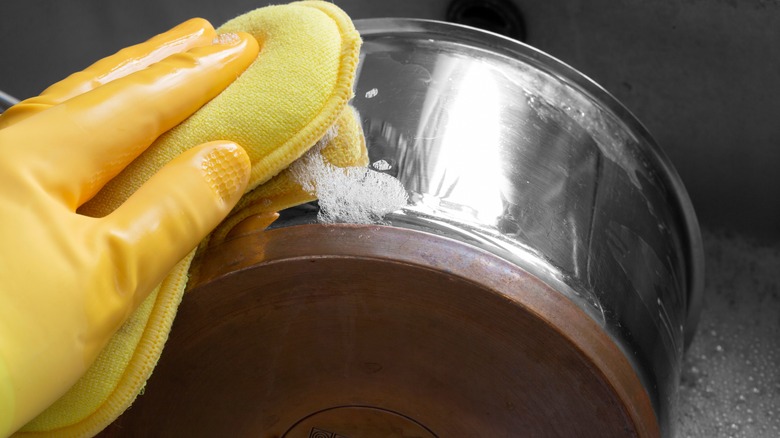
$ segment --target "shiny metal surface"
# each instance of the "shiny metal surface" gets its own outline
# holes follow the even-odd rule
[[[4,112],[7,109],[19,102],[19,100],[12,96],[0,90],[0,113]]]
[[[674,169],[642,125],[619,103],[596,84],[563,63],[519,42],[469,28],[437,22],[401,19],[357,20],[364,42],[353,104],[360,113],[372,162],[401,181],[411,195],[408,207],[384,218],[389,225],[436,234],[468,243],[512,261],[578,303],[612,336],[635,367],[653,401],[663,434],[669,435],[684,347],[691,339],[701,306],[703,259],[699,229],[688,196]],[[284,215],[277,228],[309,220],[314,216],[304,208]]]
[[[249,224],[236,235],[202,253],[163,354],[143,395],[104,436],[144,436],[152,428],[157,436],[246,436],[305,438],[316,428],[336,437],[422,437],[426,431],[437,437],[660,437],[659,427],[651,400],[625,354],[597,323],[568,298],[512,262],[460,241],[406,228],[360,224],[311,224],[264,231]]]

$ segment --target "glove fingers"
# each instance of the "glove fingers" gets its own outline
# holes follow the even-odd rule
[[[73,210],[88,200],[163,133],[182,121],[229,85],[255,58],[259,49],[256,39],[246,34],[233,35],[220,38],[220,43],[196,48],[186,52],[173,55],[145,69],[114,81],[53,107],[33,118],[14,125],[2,132],[13,136],[17,127],[21,133],[14,142],[22,147],[16,150],[20,155],[31,154],[37,161],[46,156],[46,162],[40,163],[37,179],[50,194],[58,198]],[[75,145],[70,151],[50,146],[57,144]]]
[[[89,91],[99,86],[141,70],[174,54],[210,44],[216,34],[210,23],[203,19],[195,18],[182,23],[168,31],[154,37],[145,42],[124,49],[111,56],[101,59],[84,70],[73,74],[61,81],[49,87],[39,95],[23,101],[9,109],[0,116],[0,129],[20,121],[52,106]]]
[[[170,271],[174,265],[191,251],[227,215],[243,194],[248,182],[251,166],[249,157],[244,149],[231,142],[210,142],[189,150],[170,162],[143,185],[122,206],[101,220],[111,242],[109,251],[125,251],[121,253],[112,254],[112,258],[123,261],[116,267],[127,270],[116,277],[128,282],[119,288],[129,287],[136,290],[135,306],[141,303],[146,296]],[[121,240],[117,246],[116,237]]]

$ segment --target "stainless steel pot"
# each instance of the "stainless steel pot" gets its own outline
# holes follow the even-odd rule
[[[492,34],[452,24],[404,19],[357,20],[364,41],[354,103],[360,114],[375,169],[395,176],[410,193],[410,205],[384,217],[384,225],[316,224],[316,207],[310,205],[285,212],[270,232],[242,234],[206,255],[201,282],[185,297],[168,346],[147,390],[115,430],[130,431],[166,419],[187,417],[170,431],[213,432],[225,421],[229,430],[261,436],[670,436],[683,352],[693,333],[701,303],[703,267],[701,238],[690,201],[674,169],[642,125],[608,93],[569,66],[526,45]]]

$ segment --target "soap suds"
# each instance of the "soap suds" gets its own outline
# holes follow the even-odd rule
[[[365,93],[365,97],[366,99],[370,99],[375,97],[377,96],[379,91],[377,88],[374,88]]]
[[[371,165],[375,170],[380,171],[387,171],[393,168],[392,167],[386,160],[378,160]]]
[[[294,179],[306,191],[316,196],[319,200],[320,210],[318,214],[318,220],[323,223],[343,223],[368,224],[383,223],[384,216],[407,205],[408,199],[404,186],[396,179],[391,176],[377,172],[365,167],[353,167],[341,168],[332,165],[323,158],[322,151],[337,134],[335,126],[309,151],[291,166],[291,172]]]
[[[777,335],[780,325],[780,275],[777,268],[780,264],[780,249],[775,245],[757,244],[743,236],[705,231],[703,235],[705,255],[708,264],[704,305],[697,333],[686,355],[680,387],[680,408],[677,426],[677,436],[681,438],[777,438],[780,434],[780,342]]]

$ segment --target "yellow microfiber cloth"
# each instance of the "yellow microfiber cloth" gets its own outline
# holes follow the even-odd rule
[[[214,140],[232,140],[243,146],[251,157],[252,169],[248,191],[231,214],[200,246],[200,251],[225,239],[236,225],[250,217],[269,213],[313,199],[285,169],[319,141],[328,143],[320,152],[334,167],[366,166],[367,158],[363,135],[355,113],[346,105],[350,99],[359,55],[360,37],[348,16],[332,3],[314,0],[261,8],[231,20],[217,30],[223,33],[243,31],[252,34],[259,42],[261,50],[255,62],[223,92],[181,124],[165,134],[80,210],[84,214],[99,217],[110,213],[165,164],[191,146]],[[93,436],[107,426],[129,407],[143,388],[158,360],[186,286],[189,273],[197,275],[197,262],[193,263],[195,250],[175,267],[157,289],[149,296],[115,335],[85,375],[59,400],[14,436]]]

